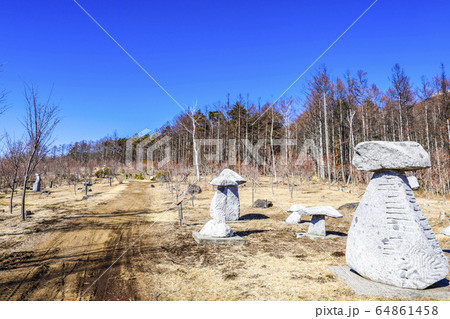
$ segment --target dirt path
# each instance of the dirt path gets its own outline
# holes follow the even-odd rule
[[[135,286],[136,279],[135,274],[139,259],[141,243],[137,242],[128,252],[97,281],[95,281],[149,225],[150,192],[148,183],[131,182],[123,192],[110,202],[101,203],[86,211],[61,212],[66,217],[40,239],[32,250],[17,252],[3,259],[0,268],[0,300],[139,300]]]

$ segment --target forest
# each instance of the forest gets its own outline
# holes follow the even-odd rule
[[[316,178],[342,189],[353,183],[367,183],[370,177],[368,173],[356,171],[351,165],[354,147],[360,142],[372,140],[397,141],[417,141],[431,154],[432,168],[416,172],[422,189],[426,194],[434,194],[444,199],[449,190],[450,121],[449,117],[450,95],[450,78],[446,75],[444,64],[439,67],[437,73],[430,79],[422,77],[420,85],[414,87],[404,69],[395,63],[389,76],[390,86],[386,91],[381,91],[376,84],[370,82],[366,72],[359,70],[354,74],[348,72],[341,77],[332,77],[324,65],[314,74],[304,88],[303,100],[297,97],[281,99],[273,103],[251,102],[248,96],[240,95],[234,99],[227,95],[225,103],[218,103],[200,108],[192,106],[150,134],[125,138],[114,135],[95,141],[81,141],[66,145],[53,146],[48,136],[43,136],[38,148],[32,132],[21,139],[13,139],[6,132],[2,134],[0,165],[0,191],[14,193],[19,185],[29,186],[32,181],[31,174],[37,172],[43,175],[43,183],[65,183],[73,185],[93,177],[110,177],[123,180],[125,173],[128,177],[140,179],[163,175],[169,180],[180,174],[185,176],[195,172],[196,180],[229,166],[256,181],[259,175],[270,176],[274,184],[281,182],[293,186],[308,182]],[[44,116],[50,116],[42,133],[50,134],[58,121],[55,114],[55,107],[33,100],[37,95],[31,89],[27,97],[27,107],[34,106],[45,111]],[[8,111],[6,106],[7,94],[2,90],[0,114]],[[141,151],[153,145],[152,154]],[[162,163],[161,158],[168,156],[169,160]],[[216,154],[215,160],[211,160],[211,154]],[[136,166],[136,161],[146,163]],[[36,151],[37,155],[29,156]]]

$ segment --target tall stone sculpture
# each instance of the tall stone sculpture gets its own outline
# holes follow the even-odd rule
[[[417,142],[391,142],[373,141],[360,143],[356,146],[353,163],[358,170],[372,171],[374,174],[356,211],[348,233],[346,253],[347,264],[360,275],[374,281],[405,288],[424,289],[446,277],[449,265],[447,259],[443,253],[430,226],[419,208],[404,171],[427,168],[431,166],[428,153]]]
[[[220,198],[225,198],[224,211],[226,221],[235,221],[239,219],[240,215],[240,204],[238,190],[238,186],[246,182],[244,178],[232,170],[226,169],[219,174],[220,175],[209,183],[218,187],[218,189],[212,200],[210,211],[210,215],[214,220],[218,210],[215,209],[216,202],[220,201]],[[224,185],[224,183],[228,183],[228,185]]]
[[[33,185],[33,191],[38,192],[40,191],[41,183],[41,179],[39,174],[36,174],[36,180]]]

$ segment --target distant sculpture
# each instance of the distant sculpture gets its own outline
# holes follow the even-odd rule
[[[446,227],[446,228],[441,230],[440,233],[447,236],[450,236],[450,226]]]
[[[290,213],[291,213],[287,218],[285,222],[287,224],[298,224],[302,221],[301,220],[302,215],[306,213],[306,210],[307,208],[303,206],[298,204],[294,204],[286,211]]]
[[[362,276],[378,282],[404,288],[424,289],[445,278],[448,273],[448,261],[438,243],[436,237],[418,205],[404,171],[427,168],[431,166],[429,155],[420,144],[413,142],[394,142],[372,141],[358,144],[355,149],[353,164],[359,170],[372,171],[374,174],[356,211],[348,233],[346,252],[347,265]]]
[[[238,186],[247,182],[244,178],[232,170],[226,169],[219,174],[220,175],[209,183],[218,187],[217,191],[212,200],[210,211],[210,216],[215,220],[215,216],[219,211],[215,209],[217,201],[222,201],[224,202],[219,204],[224,206],[225,221],[235,221],[239,219],[240,215],[240,204],[238,190]]]
[[[225,238],[235,236],[230,226],[226,225],[227,217],[229,218],[231,212],[233,218],[236,214],[235,202],[236,196],[229,197],[231,193],[228,189],[237,187],[237,183],[234,178],[230,179],[230,174],[221,175],[210,182],[211,185],[217,186],[217,190],[212,200],[210,208],[210,214],[213,219],[206,223],[199,233],[204,236]],[[230,213],[229,206],[233,209]],[[232,203],[227,202],[231,199]],[[238,206],[239,202],[237,202]],[[238,208],[237,212],[239,212]]]
[[[337,210],[330,206],[319,206],[315,207],[307,208],[305,215],[312,216],[310,224],[308,230],[307,235],[321,237],[326,237],[325,222],[325,216],[333,218],[341,218],[344,216],[337,211]]]
[[[41,179],[39,174],[36,174],[36,180],[33,185],[33,190],[34,192],[38,192],[40,191],[41,183]]]

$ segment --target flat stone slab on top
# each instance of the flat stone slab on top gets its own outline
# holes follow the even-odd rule
[[[332,271],[335,276],[339,278],[352,289],[353,292],[358,295],[364,295],[382,297],[398,297],[414,299],[422,299],[426,298],[435,299],[450,299],[450,286],[445,279],[426,289],[420,290],[405,288],[401,288],[380,283],[372,281],[361,276],[354,272],[347,266],[329,266],[328,268]]]
[[[419,143],[411,141],[399,142],[376,141],[360,142],[355,148],[355,154],[352,162],[358,170],[368,171],[391,170],[400,170],[405,171],[416,170],[431,167],[431,164],[429,155]]]
[[[192,232],[192,234],[196,242],[200,244],[208,244],[206,243],[214,244],[241,244],[245,243],[245,239],[239,236],[235,235],[231,237],[227,237],[223,238],[219,237],[213,237],[201,235],[199,232]]]

